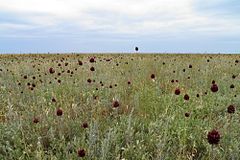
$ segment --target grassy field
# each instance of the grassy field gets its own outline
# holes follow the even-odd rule
[[[65,160],[78,159],[101,160],[154,160],[221,159],[240,159],[240,119],[238,110],[240,102],[240,55],[143,55],[137,54],[119,55],[81,55],[77,54],[67,55],[49,55],[0,55],[0,159],[53,159]],[[214,129],[220,136],[220,141],[215,144],[209,144],[208,133]],[[218,91],[213,92],[212,86],[218,87]],[[233,105],[232,110],[228,110],[229,105]]]

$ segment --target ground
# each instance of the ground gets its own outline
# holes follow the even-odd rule
[[[123,159],[127,160],[168,159],[240,159],[239,113],[238,109],[240,104],[239,94],[240,88],[240,55],[217,55],[149,54],[143,54],[133,54],[59,54],[17,55],[0,55],[0,159],[87,159],[94,160]],[[210,145],[208,135],[214,128],[221,139]],[[233,106],[229,112],[229,105]]]

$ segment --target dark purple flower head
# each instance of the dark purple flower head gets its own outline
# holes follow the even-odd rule
[[[52,102],[56,102],[56,99],[54,98],[52,98]]]
[[[95,71],[95,68],[93,67],[90,68],[91,71]]]
[[[209,143],[209,144],[213,145],[217,145],[219,142],[221,137],[219,132],[217,130],[213,129],[212,131],[208,132],[207,138]]]
[[[87,79],[87,82],[90,83],[93,81],[91,79]]]
[[[188,113],[187,111],[185,114],[185,117],[189,117],[190,115],[189,111]]]
[[[115,100],[116,101],[113,101],[112,105],[114,108],[118,108],[120,105],[119,101]]]
[[[175,95],[180,95],[181,92],[179,88],[175,89]]]
[[[57,117],[58,116],[62,116],[63,114],[63,110],[60,108],[58,108],[56,112]]]
[[[79,66],[80,65],[83,65],[83,62],[82,61],[78,61]]]
[[[184,100],[188,101],[190,98],[188,94],[185,94],[184,96]]]
[[[55,73],[55,71],[52,67],[50,68],[49,69],[49,73],[51,74]]]
[[[83,149],[80,149],[77,151],[78,157],[85,157],[86,153],[87,152]]]
[[[138,47],[135,47],[135,51],[138,51]]]
[[[89,60],[90,63],[94,63],[95,61],[94,57],[91,57]]]
[[[217,84],[212,84],[211,89],[212,92],[217,92],[218,91],[218,87]]]
[[[229,105],[227,109],[227,112],[231,114],[235,113],[235,106],[233,105]]]
[[[155,74],[151,74],[151,79],[154,79],[155,78]]]
[[[88,128],[88,123],[86,122],[85,121],[82,125],[83,128]]]
[[[33,123],[37,123],[35,124],[39,123],[39,119],[36,117],[33,118]]]

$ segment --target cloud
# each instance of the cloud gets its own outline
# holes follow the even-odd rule
[[[30,23],[34,26],[51,27],[57,27],[65,23],[69,23],[84,30],[97,30],[105,32],[124,33],[141,33],[146,30],[148,33],[163,32],[170,29],[173,31],[178,30],[177,25],[183,26],[184,25],[189,26],[194,21],[203,19],[200,17],[196,17],[191,9],[190,0],[184,0],[177,2],[173,0],[154,0],[150,1],[144,0],[131,0],[133,1],[125,0],[118,1],[116,0],[104,0],[100,1],[94,0],[70,0],[72,1],[62,0],[58,1],[54,0],[44,0],[40,1],[24,0],[19,1],[17,0],[10,0],[8,1],[0,0],[0,10],[13,14],[20,19],[22,19]]]
[[[183,0],[179,1],[173,0],[107,0],[44,0],[39,1],[27,0],[0,0],[0,38],[21,38],[30,39],[39,38],[39,39],[51,37],[55,41],[60,38],[64,38],[70,40],[94,42],[117,42],[122,43],[136,41],[143,39],[146,44],[161,42],[165,41],[174,43],[181,42],[193,42],[194,39],[201,39],[202,41],[211,40],[224,40],[224,38],[230,39],[232,37],[239,42],[239,38],[234,38],[240,35],[239,27],[240,23],[238,11],[240,4],[237,0]]]

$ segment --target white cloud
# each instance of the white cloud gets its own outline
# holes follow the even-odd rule
[[[239,26],[239,22],[234,19],[222,19],[219,17],[208,16],[205,14],[201,14],[195,11],[193,6],[194,4],[194,0],[183,0],[179,1],[173,0],[120,0],[43,0],[39,1],[29,0],[0,0],[0,11],[14,14],[18,18],[29,22],[33,28],[41,28],[41,27],[54,32],[66,32],[67,28],[69,33],[80,30],[106,32],[125,34],[153,34],[157,33],[168,34],[174,34],[191,31],[196,32],[224,32],[228,31],[235,32],[237,27]],[[13,28],[14,24],[10,27],[0,22],[0,28]],[[15,29],[22,29],[25,27],[17,23]]]

